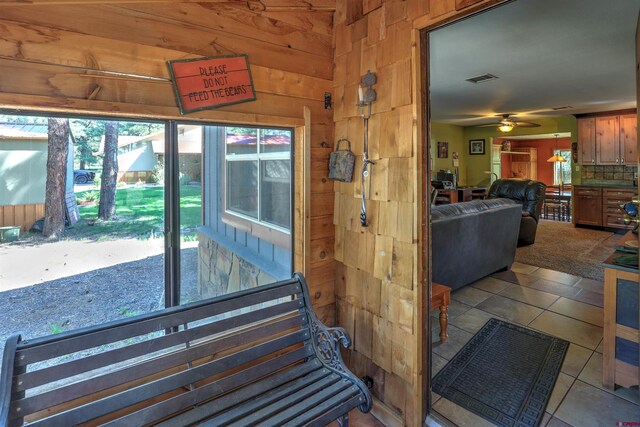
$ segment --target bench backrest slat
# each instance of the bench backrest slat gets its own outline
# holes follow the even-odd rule
[[[297,299],[225,319],[215,322],[193,327],[116,349],[95,354],[79,359],[30,372],[16,376],[14,382],[14,391],[22,391],[103,367],[109,366],[147,354],[151,354],[186,342],[190,342],[263,320],[293,312],[303,307],[302,299]]]
[[[257,378],[261,378],[294,363],[299,362],[311,355],[313,351],[311,346],[307,345],[276,358],[270,359],[241,371],[177,396],[147,407],[107,423],[102,427],[125,427],[143,425],[155,422],[186,409],[191,409],[158,425],[164,427],[189,425],[211,416],[237,403],[251,399],[268,391],[272,388],[307,374],[312,371],[321,369],[321,364],[316,358],[301,364],[272,376],[276,380],[271,382],[260,382],[252,384],[225,395],[215,400],[193,408],[192,407],[215,397],[235,387],[241,387],[252,382]]]
[[[281,281],[279,287],[265,286],[266,290],[255,291],[251,293],[240,293],[234,298],[222,298],[218,301],[208,304],[201,302],[168,310],[168,314],[162,311],[154,314],[144,315],[139,319],[112,322],[111,327],[94,332],[92,328],[85,328],[79,332],[63,333],[56,340],[49,338],[42,340],[37,339],[24,341],[20,346],[16,356],[16,365],[21,366],[53,358],[146,334],[176,327],[183,324],[192,322],[285,297],[300,294],[300,285],[296,280],[290,283]]]
[[[248,330],[238,334],[229,335],[217,340],[196,345],[114,371],[39,394],[34,395],[15,401],[12,410],[14,416],[20,415],[24,416],[85,396],[91,395],[100,391],[128,383],[167,370],[184,367],[188,363],[230,349],[237,348],[240,344],[251,343],[262,338],[274,335],[302,325],[304,321],[304,316],[300,315]],[[304,335],[307,331],[300,331],[275,340],[254,348],[260,347],[262,351],[267,351],[272,348],[279,349],[278,345],[292,345],[309,337]],[[217,365],[205,364],[189,370],[187,375],[182,375],[187,379],[185,383],[175,386],[179,387],[202,379],[200,372],[207,372],[206,366],[212,368]],[[241,351],[216,360],[220,367],[225,365],[221,362],[230,363],[231,359],[241,360]],[[157,395],[163,393],[155,381],[149,390]],[[245,355],[259,357],[260,351],[246,351]],[[218,371],[212,370],[208,375],[214,375]]]
[[[163,394],[197,382],[235,367],[241,366],[256,359],[272,354],[282,349],[301,342],[304,338],[305,331],[300,331],[238,352],[173,375],[168,376],[160,379],[76,408],[72,411],[62,412],[33,425],[46,426],[76,425],[139,403]]]

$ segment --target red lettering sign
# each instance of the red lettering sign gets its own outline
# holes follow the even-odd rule
[[[172,78],[181,114],[207,109],[212,109],[227,105],[256,100],[255,92],[246,54],[238,55],[168,61],[169,70]]]

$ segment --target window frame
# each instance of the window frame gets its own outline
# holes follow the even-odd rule
[[[223,131],[222,176],[222,207],[221,218],[224,223],[242,231],[286,249],[291,249],[291,229],[293,225],[293,207],[295,203],[294,198],[293,179],[294,163],[295,129],[290,128],[242,126],[243,128],[256,129],[256,154],[233,154],[231,160],[228,156],[226,142],[227,128],[241,126],[222,126]],[[289,160],[289,220],[290,224],[289,229],[260,219],[261,215],[261,162],[271,160]],[[256,161],[258,169],[258,205],[258,219],[229,209],[227,201],[227,163],[235,161]],[[290,148],[288,152],[260,153],[260,138],[262,130],[275,130],[285,130],[290,132]]]
[[[554,170],[553,175],[554,185],[560,185],[560,181],[564,184],[571,184],[571,162],[572,164],[571,155],[571,149],[555,149],[553,152],[554,155],[562,155],[566,159],[569,166],[568,180],[561,179],[559,178],[564,176],[563,171],[563,163],[557,162],[554,162]],[[560,163],[560,165],[555,164]]]

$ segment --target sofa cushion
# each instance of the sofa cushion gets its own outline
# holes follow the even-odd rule
[[[448,217],[468,214],[472,214],[488,210],[492,208],[519,204],[511,199],[488,199],[486,200],[477,200],[466,202],[434,206],[432,209],[432,220],[435,221]]]

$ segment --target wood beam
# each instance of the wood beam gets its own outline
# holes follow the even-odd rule
[[[100,4],[129,4],[152,3],[213,3],[235,5],[241,5],[255,11],[283,12],[294,11],[325,11],[332,12],[336,10],[335,0],[313,0],[309,1],[297,0],[192,0],[0,0],[0,6],[27,6],[50,5],[77,5]]]
[[[63,98],[52,96],[28,95],[20,93],[14,93],[0,92],[0,111],[6,114],[18,114],[26,112],[38,112],[44,114],[58,113],[70,115],[97,115],[118,118],[132,118],[156,120],[173,119],[214,123],[241,124],[251,123],[260,126],[270,126],[295,127],[304,125],[304,119],[300,117],[286,117],[252,113],[234,112],[219,110],[205,110],[185,116],[180,114],[179,109],[174,106],[157,106],[81,99]]]
[[[244,7],[233,7],[223,4],[166,4],[159,4],[123,5],[119,7],[143,20],[147,16],[159,22],[167,22],[173,25],[187,25],[207,31],[214,31],[216,35],[222,32],[242,38],[248,38],[261,42],[269,43],[295,51],[300,51],[331,59],[333,58],[332,36],[311,32],[283,21],[262,16],[262,13],[252,11]],[[317,14],[329,14],[324,12]]]
[[[292,49],[281,39],[279,44],[271,43],[268,31],[256,27],[251,33],[251,37],[234,35],[222,29],[213,29],[116,6],[68,6],[62,7],[47,6],[29,8],[19,7],[1,9],[0,30],[4,19],[24,28],[14,30],[17,35],[35,25],[48,28],[47,33],[53,33],[53,39],[44,39],[45,43],[56,43],[55,30],[64,30],[121,43],[179,51],[181,55],[170,59],[180,59],[190,56],[215,56],[242,53],[248,53],[251,65],[277,66],[282,70],[331,80],[333,72],[332,61],[327,57],[322,57],[315,53]],[[79,38],[78,49],[83,51],[90,59],[92,47]],[[310,42],[301,42],[300,46],[305,49],[309,49]],[[43,38],[36,35],[32,38],[37,42]],[[214,12],[210,12],[213,19],[218,19]]]

